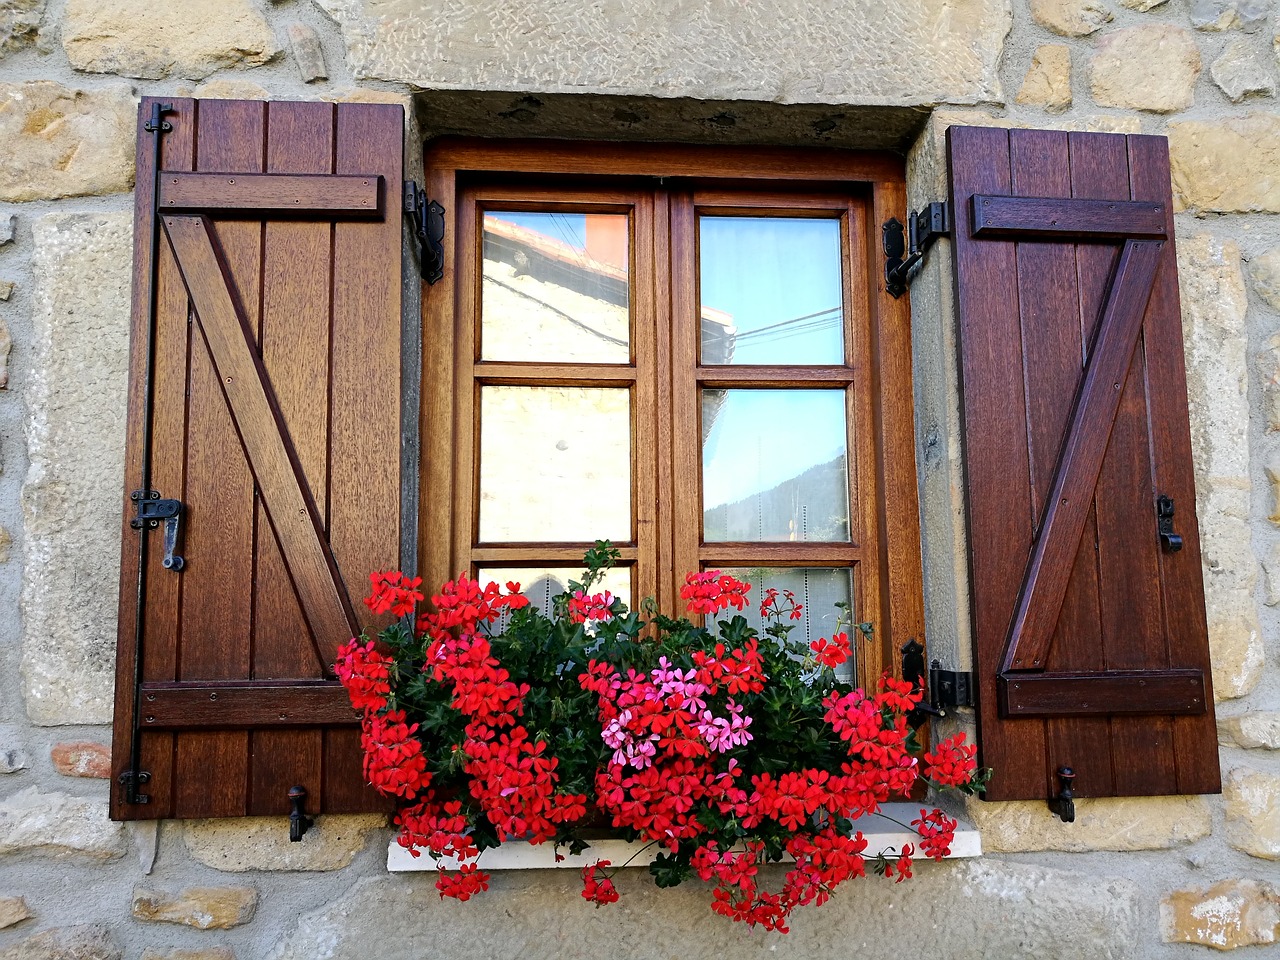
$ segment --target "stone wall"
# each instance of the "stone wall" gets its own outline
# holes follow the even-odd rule
[[[1280,936],[1280,295],[1280,15],[1275,0],[1013,0],[925,0],[907,5],[871,0],[602,0],[0,0],[0,604],[12,614],[0,619],[0,960],[420,956],[429,946],[444,957],[646,955],[942,956],[1183,958],[1214,948],[1273,956]],[[385,873],[386,830],[378,818],[322,818],[301,844],[289,845],[282,820],[120,825],[106,819],[131,212],[133,104],[140,94],[413,101],[423,130],[717,142],[782,142],[908,149],[912,204],[942,196],[941,133],[950,122],[1157,133],[1171,138],[1193,431],[1225,789],[1221,797],[1080,802],[1078,823],[1065,827],[1039,803],[973,804],[987,854],[982,860],[922,865],[910,884],[853,884],[825,908],[797,917],[791,938],[747,934],[708,918],[704,890],[654,891],[638,871],[621,879],[622,904],[597,912],[576,899],[574,876],[503,873],[480,903],[440,903],[429,876]],[[945,241],[913,288],[920,477],[932,653],[958,666],[969,665],[951,294]]]

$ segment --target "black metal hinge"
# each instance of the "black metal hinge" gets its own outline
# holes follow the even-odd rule
[[[423,277],[429,285],[433,285],[443,277],[444,267],[444,254],[443,239],[445,230],[444,207],[436,201],[428,201],[426,194],[415,181],[405,181],[404,200],[404,210],[409,217],[420,246],[420,268]]]
[[[933,660],[928,675],[929,681],[927,695],[908,716],[908,720],[913,728],[917,728],[933,717],[944,717],[957,707],[972,707],[972,673],[941,669],[939,661]],[[911,683],[916,689],[922,689],[924,684],[924,648],[913,638],[901,649],[903,679]]]
[[[151,781],[151,773],[143,770],[129,770],[120,774],[116,781],[124,788],[125,803],[131,805],[149,804],[151,796],[139,792],[139,787]]]
[[[882,225],[883,251],[886,258],[885,271],[885,290],[896,299],[906,292],[913,270],[920,262],[929,246],[939,237],[950,233],[950,212],[946,202],[931,202],[919,211],[911,213],[908,219],[907,236],[904,240],[903,225],[894,217]]]

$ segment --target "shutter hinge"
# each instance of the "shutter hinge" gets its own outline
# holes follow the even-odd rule
[[[136,509],[136,515],[129,523],[133,529],[143,530],[158,527],[163,520],[164,526],[164,555],[161,565],[167,570],[181,572],[185,564],[184,558],[176,553],[180,532],[181,519],[184,507],[179,499],[162,499],[157,490],[136,490],[129,496]]]
[[[886,258],[885,271],[885,290],[896,299],[906,292],[913,270],[920,262],[929,246],[939,237],[950,233],[950,213],[948,204],[944,201],[930,203],[908,217],[907,237],[904,241],[903,226],[896,218],[891,218],[882,225],[883,251]]]
[[[939,661],[933,660],[928,677],[928,699],[920,702],[908,716],[908,721],[913,728],[917,728],[933,717],[944,717],[957,707],[972,707],[972,673],[941,669]],[[922,688],[924,683],[924,648],[913,638],[901,649],[903,678],[918,689]]]
[[[420,246],[420,268],[423,277],[430,286],[442,279],[444,270],[444,254],[443,239],[445,230],[444,207],[435,201],[428,201],[426,194],[414,180],[405,181],[404,198],[404,211],[409,217]]]
[[[144,770],[135,770],[131,769],[120,774],[116,781],[124,788],[124,803],[131,805],[149,804],[150,800],[149,795],[138,792],[140,785],[148,783],[151,779],[151,773]]]

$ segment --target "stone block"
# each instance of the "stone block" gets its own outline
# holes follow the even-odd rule
[[[20,896],[0,897],[0,929],[5,929],[15,925],[33,916],[24,898]]]
[[[1061,112],[1069,108],[1072,102],[1070,49],[1065,45],[1052,44],[1039,46],[1036,50],[1017,97],[1017,102],[1041,107],[1050,112]]]
[[[13,241],[16,228],[16,215],[8,214],[10,215],[0,215],[0,247]]]
[[[1175,208],[1179,210],[1226,213],[1280,212],[1280,178],[1275,175],[1280,166],[1280,116],[1269,112],[1255,111],[1240,116],[1219,120],[1169,122],[1168,126]]]
[[[46,6],[46,0],[0,0],[0,59],[10,53],[31,45],[36,41],[38,32]]]
[[[223,871],[237,873],[258,870],[283,871],[329,871],[342,869],[350,864],[355,855],[367,845],[370,832],[386,826],[386,817],[381,815],[329,816],[316,817],[315,825],[296,843],[289,841],[287,818],[249,818],[234,820],[193,820],[184,823],[183,836],[188,853],[199,862]]]
[[[769,3],[693,2],[689,0],[605,0],[585,15],[578,0],[478,0],[450,7],[450,14],[419,0],[315,0],[342,28],[349,63],[356,79],[379,79],[431,88],[547,94],[562,92],[798,103],[897,106],[1004,101],[998,70],[1012,18],[1008,0],[925,0],[907,5],[881,0],[859,4],[782,0]]]
[[[51,760],[56,771],[63,776],[105,779],[111,777],[111,752],[109,746],[93,742],[77,741],[56,744],[51,751]]]
[[[11,281],[0,281],[0,301],[6,302],[9,301],[15,289],[15,284]]]
[[[1280,750],[1280,712],[1256,712],[1228,718],[1220,718],[1218,722],[1219,741],[1225,745],[1235,746],[1247,749],[1260,749]]]
[[[700,882],[662,891],[643,870],[624,870],[616,880],[622,900],[612,908],[586,909],[580,904],[581,880],[571,871],[538,871],[517,875],[495,875],[486,894],[501,904],[440,902],[429,875],[365,877],[336,901],[304,917],[265,955],[274,960],[368,960],[418,960],[426,943],[437,956],[519,956],[528,960],[585,956],[602,944],[643,944],[646,956],[702,960],[722,960],[727,956],[891,956],[902,952],[960,960],[1027,960],[1050,957],[1095,960],[1129,957],[1138,938],[1139,887],[1128,880],[991,860],[917,864],[914,878],[898,885],[874,876],[850,881],[827,906],[799,910],[785,939],[736,928],[709,913],[710,890]],[[765,886],[781,886],[783,870],[771,866],[765,870]]]
[[[1103,850],[1118,851],[1151,850],[1176,847],[1202,839],[1212,832],[1212,813],[1203,797],[1162,797],[1158,798],[1115,798],[1081,799],[1076,801],[1076,822],[1065,826],[1042,801],[991,802],[972,800],[967,803],[966,814],[981,834],[984,852],[995,853],[1046,851],[1086,852]]]
[[[1245,319],[1248,304],[1240,248],[1233,242],[1202,234],[1179,239],[1178,256],[1192,441],[1215,697],[1220,699],[1244,696],[1259,682],[1263,663],[1263,642],[1254,596],[1259,571],[1250,528],[1250,457],[1248,435],[1250,416],[1246,363],[1248,341]]]
[[[1231,770],[1226,779],[1223,789],[1228,843],[1251,856],[1269,860],[1280,860],[1280,776],[1246,768]]]
[[[143,951],[140,960],[236,960],[234,951],[227,947],[214,947],[191,949],[177,949],[166,951],[149,947]]]
[[[1275,95],[1276,89],[1273,66],[1261,60],[1248,40],[1242,38],[1231,41],[1210,67],[1210,73],[1214,82],[1231,101],[1238,102],[1252,94]]]
[[[30,464],[22,495],[25,524],[22,602],[25,624],[21,674],[28,715],[37,724],[106,724],[112,717],[126,393],[132,245],[131,212],[85,214],[50,214],[35,222],[33,340],[28,378],[26,434]]]
[[[1168,24],[1151,24],[1122,29],[1105,35],[1099,42],[1090,64],[1090,82],[1093,99],[1101,106],[1166,113],[1189,108],[1194,100],[1194,87],[1201,70],[1201,57],[1193,35],[1189,30]]]
[[[268,62],[279,53],[274,34],[253,0],[69,0],[61,29],[62,44],[75,70],[157,80],[171,76],[199,80],[222,68],[237,66],[253,67]]]
[[[318,34],[311,26],[298,22],[289,24],[287,31],[294,59],[303,81],[309,83],[324,79],[328,76],[321,40]]]
[[[1247,946],[1273,944],[1280,940],[1280,888],[1250,880],[1227,879],[1203,890],[1194,889],[1174,891],[1163,898],[1160,909],[1163,940],[1170,943],[1194,943],[1222,950],[1229,950]]]
[[[36,786],[0,800],[0,854],[33,853],[57,859],[100,861],[118,858],[127,851],[123,825],[108,820],[106,799],[93,800],[56,792],[42,793]]]
[[[1276,311],[1280,311],[1280,247],[1274,247],[1257,256],[1250,262],[1249,271],[1254,291],[1261,297],[1266,304]]]
[[[134,172],[134,141],[136,106],[131,90],[125,85],[114,85],[90,91],[72,89],[48,80],[0,84],[0,142],[6,146],[0,152],[0,201],[14,202],[127,192],[132,188]]]
[[[12,774],[29,767],[29,758],[25,751],[11,747],[0,747],[0,774]]]
[[[178,924],[203,929],[230,929],[247,923],[253,918],[258,902],[258,892],[250,887],[188,887],[173,893],[166,893],[143,888],[135,888],[131,908],[132,915],[139,920]]]
[[[12,348],[12,338],[6,321],[0,317],[0,389],[6,389],[9,384],[9,361]],[[3,545],[7,553],[8,542]]]
[[[1110,11],[1101,3],[1090,0],[1031,0],[1030,7],[1033,18],[1037,24],[1055,33],[1069,37],[1082,37],[1093,33],[1114,19]]]
[[[1167,0],[1120,0],[1124,7],[1141,12],[1147,12],[1167,2]]]
[[[1264,25],[1270,12],[1270,0],[1191,0],[1189,12],[1190,23],[1197,29],[1212,32],[1240,29],[1253,33]]]
[[[40,932],[0,951],[0,960],[122,960],[123,953],[107,927],[99,924],[52,928]]]

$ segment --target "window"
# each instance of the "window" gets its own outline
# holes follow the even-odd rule
[[[723,569],[764,589],[791,590],[806,609],[798,628],[815,639],[835,630],[837,601],[873,627],[876,643],[859,645],[856,675],[871,678],[893,663],[894,649],[919,634],[919,565],[906,309],[881,293],[872,227],[879,209],[901,199],[900,160],[885,157],[675,149],[576,148],[455,142],[428,149],[432,195],[448,197],[454,273],[425,297],[423,574],[436,583],[460,569],[498,581],[517,580],[542,605],[579,570],[583,551],[597,537],[614,541],[623,561],[605,587],[633,604],[652,595],[665,613],[676,614],[682,574],[691,569]],[[885,376],[892,382],[893,406],[882,403]]]

